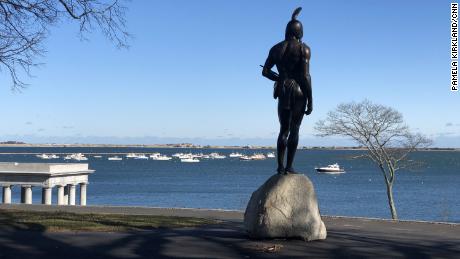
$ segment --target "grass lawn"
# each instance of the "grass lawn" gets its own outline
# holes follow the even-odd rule
[[[181,217],[134,215],[104,214],[86,214],[63,212],[47,212],[29,211],[7,210],[0,210],[0,229],[34,230],[39,231],[106,231],[110,232],[115,231],[121,231],[144,230],[159,228],[167,228],[190,227],[218,223],[218,221],[197,218]]]

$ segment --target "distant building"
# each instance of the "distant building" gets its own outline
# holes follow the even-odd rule
[[[27,144],[25,142],[15,141],[6,141],[4,142],[0,142],[0,144],[14,144],[12,145],[17,144]]]

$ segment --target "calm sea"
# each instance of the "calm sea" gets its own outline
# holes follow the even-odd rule
[[[126,159],[122,161],[107,161],[107,154],[100,158],[93,158],[90,154],[88,162],[90,167],[96,171],[90,178],[88,189],[88,205],[120,205],[166,207],[211,208],[244,210],[252,192],[274,173],[276,166],[275,158],[261,161],[242,161],[230,158],[219,160],[203,160],[199,163],[182,163],[178,160],[162,161]],[[295,160],[296,169],[304,173],[311,179],[315,186],[322,215],[333,215],[390,218],[383,177],[374,164],[365,160],[350,160],[349,156],[358,154],[363,151],[305,150],[299,150]],[[398,172],[394,188],[396,206],[400,219],[456,222],[460,222],[460,152],[438,151],[415,152],[411,158],[422,161],[424,165],[411,171],[405,170]],[[189,149],[115,148],[8,148],[2,147],[0,153],[17,153],[0,155],[0,162],[67,162],[62,159],[52,160],[41,160],[33,155],[19,154],[32,152],[45,153],[119,153],[147,153],[158,152],[169,155],[179,152],[205,153],[218,152],[227,156],[234,151],[250,154],[261,151],[265,153],[273,150]],[[337,163],[345,168],[347,173],[340,175],[328,175],[315,173],[315,166]],[[40,188],[33,188],[33,203],[39,203],[41,198]],[[16,186],[13,190],[13,202],[19,202],[20,190]],[[53,203],[56,203],[56,190],[53,190]]]

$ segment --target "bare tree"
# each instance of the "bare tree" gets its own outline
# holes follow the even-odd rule
[[[40,64],[35,61],[37,56],[41,56],[46,52],[42,44],[44,39],[48,36],[50,27],[56,25],[64,19],[74,21],[79,24],[79,33],[81,38],[85,37],[84,35],[96,29],[103,33],[107,38],[115,43],[119,47],[127,47],[127,42],[129,35],[126,31],[125,12],[126,8],[120,3],[121,0],[0,0],[0,72],[5,71],[10,74],[12,82],[12,89],[21,89],[27,85],[21,80],[21,72],[29,76],[32,68]]]
[[[415,134],[411,133],[408,127],[404,122],[403,117],[400,113],[392,108],[381,105],[374,104],[367,100],[357,103],[355,102],[338,105],[336,109],[328,113],[327,118],[317,122],[315,128],[319,136],[341,136],[350,137],[360,145],[366,148],[367,152],[363,155],[354,158],[365,157],[375,162],[384,177],[386,186],[389,206],[393,220],[398,218],[394,202],[393,193],[393,187],[396,177],[396,171],[404,167],[412,165],[414,161],[408,159],[409,153],[419,148],[428,147],[432,141],[419,134]]]

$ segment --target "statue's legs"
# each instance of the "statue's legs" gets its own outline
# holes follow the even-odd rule
[[[285,168],[286,173],[296,173],[293,167],[292,166],[297,148],[299,139],[299,131],[302,120],[303,119],[304,111],[303,106],[302,109],[298,109],[293,111],[292,112],[289,130],[290,129],[289,137],[287,143],[287,155],[286,170]]]
[[[285,153],[288,142],[289,129],[291,122],[291,111],[287,109],[285,109],[279,105],[278,106],[278,114],[280,125],[280,130],[277,142],[277,159],[278,165],[277,172],[281,174],[285,173],[284,162]]]
[[[287,158],[285,172],[288,173],[296,173],[292,165],[293,163],[297,148],[299,139],[299,133],[300,127],[304,114],[306,106],[306,102],[301,90],[299,86],[293,88],[293,94],[292,96],[293,100],[291,106],[291,112],[289,130],[289,137],[287,143]]]

